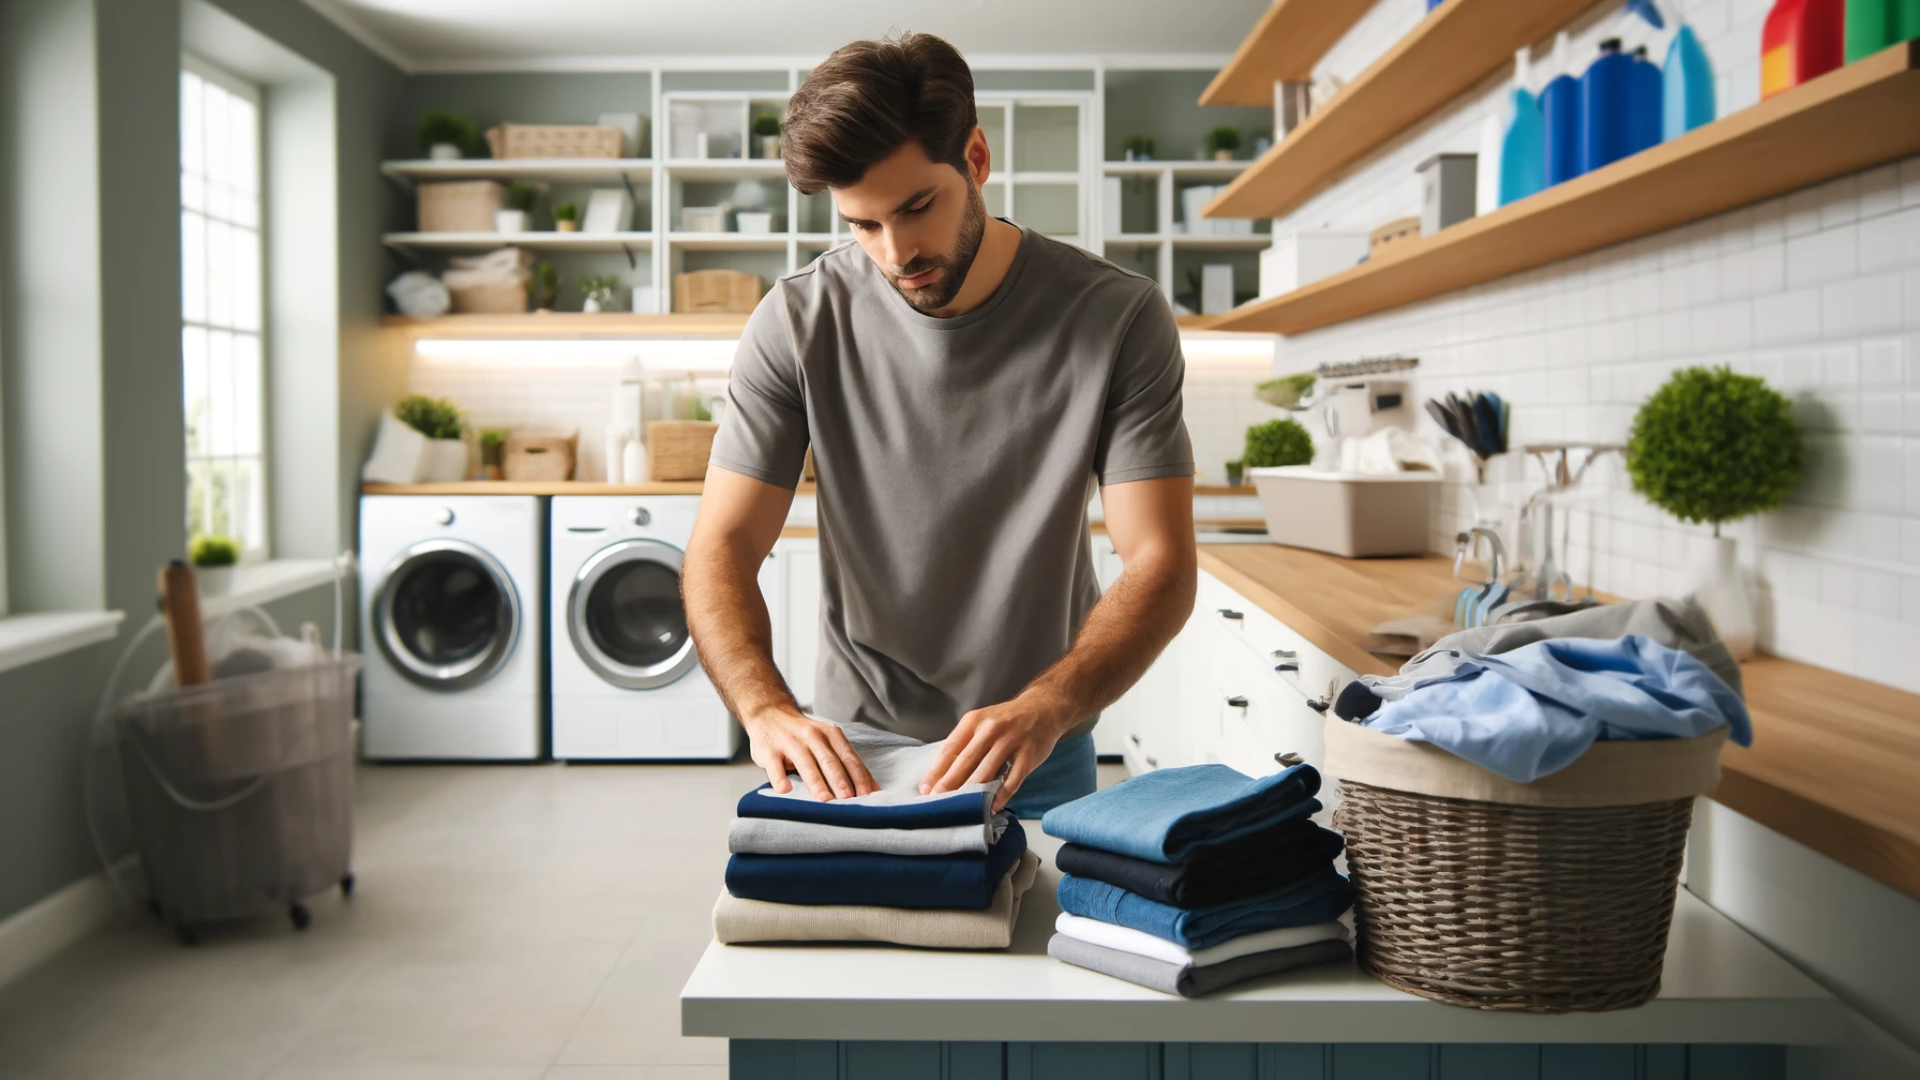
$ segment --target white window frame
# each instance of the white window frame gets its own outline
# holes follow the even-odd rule
[[[264,92],[260,86],[198,55],[182,52],[179,69],[254,105],[254,153],[256,168],[255,185],[258,210],[252,229],[258,237],[258,270],[255,283],[259,316],[257,329],[251,331],[203,320],[188,320],[182,311],[182,372],[185,379],[185,334],[195,327],[209,334],[228,333],[257,339],[259,442],[257,454],[213,454],[205,451],[195,456],[183,445],[183,469],[188,473],[186,505],[182,509],[189,537],[202,533],[207,523],[192,520],[192,466],[197,462],[253,462],[259,478],[259,504],[252,515],[258,518],[258,535],[242,538],[242,562],[265,561],[271,554],[271,519],[270,402],[266,281],[268,233]],[[209,217],[205,210],[189,209],[183,199],[181,217],[191,213]],[[183,253],[182,272],[184,286],[185,265]],[[210,262],[203,253],[203,266]]]

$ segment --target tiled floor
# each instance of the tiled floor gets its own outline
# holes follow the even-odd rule
[[[367,766],[358,773],[355,898],[316,897],[312,928],[298,934],[277,916],[206,932],[197,947],[181,948],[164,926],[132,914],[0,992],[0,1080],[346,1080],[719,1080],[726,1075],[724,1041],[679,1037],[677,994],[710,938],[709,911],[720,886],[732,805],[758,774],[750,764],[723,766]],[[1102,784],[1121,776],[1117,766],[1102,766]]]

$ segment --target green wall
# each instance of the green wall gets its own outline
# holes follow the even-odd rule
[[[1104,143],[1106,161],[1123,160],[1122,141],[1131,134],[1151,135],[1156,141],[1156,158],[1167,161],[1191,160],[1202,146],[1205,133],[1217,126],[1230,125],[1240,128],[1243,143],[1237,157],[1250,159],[1255,135],[1271,135],[1273,125],[1271,108],[1200,106],[1197,99],[1211,79],[1213,72],[1176,70],[1136,71],[1108,70],[1105,79],[1106,134]]]
[[[118,639],[0,674],[0,920],[97,869],[82,823],[80,769],[96,696],[125,643],[153,609],[154,571],[184,546],[184,485],[179,336],[178,70],[183,0],[8,0],[0,5],[0,248],[0,433],[4,433],[8,591],[14,612],[116,608],[129,616]],[[334,89],[336,205],[317,209],[337,214],[338,346],[332,382],[338,397],[336,438],[315,440],[332,466],[302,473],[303,496],[333,511],[307,520],[306,535],[276,538],[277,545],[306,555],[353,546],[358,470],[380,410],[405,383],[374,341],[391,263],[378,239],[404,210],[401,195],[377,170],[386,148],[407,124],[392,107],[405,93],[402,73],[297,0],[211,0],[215,7],[331,76]],[[285,627],[313,620],[331,634],[331,594],[322,588],[270,607]],[[156,645],[130,671],[142,683],[161,659]]]
[[[422,157],[414,137],[412,125],[428,109],[456,110],[472,119],[481,132],[506,120],[526,124],[593,124],[601,113],[634,112],[649,117],[652,111],[651,73],[645,72],[569,73],[423,74],[407,79],[404,108],[395,116],[403,125],[386,148],[392,158]],[[653,156],[645,151],[635,156]]]

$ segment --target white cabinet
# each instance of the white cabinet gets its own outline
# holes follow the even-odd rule
[[[774,628],[775,662],[802,709],[814,705],[816,671],[820,648],[820,567],[817,537],[778,539],[761,576],[762,591],[769,597],[768,606]]]

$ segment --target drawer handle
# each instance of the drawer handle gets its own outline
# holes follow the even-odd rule
[[[1151,756],[1146,756],[1144,759],[1146,764],[1151,768],[1158,768],[1158,763],[1156,758]]]
[[[1247,697],[1235,695],[1227,698],[1226,702],[1229,706],[1241,709],[1247,709],[1249,704]]]
[[[1275,665],[1273,669],[1277,672],[1299,672],[1299,665],[1297,661],[1288,660]]]
[[[1276,649],[1271,652],[1270,657],[1277,661],[1297,661],[1298,654],[1296,650]]]
[[[1296,752],[1278,752],[1274,754],[1274,759],[1277,764],[1288,767],[1304,764],[1304,758]]]
[[[1127,737],[1133,745],[1137,747],[1141,745],[1141,737],[1137,734],[1131,734]]]
[[[1241,612],[1226,608],[1221,608],[1219,611],[1220,616],[1226,619],[1233,620],[1243,620],[1244,616]]]

